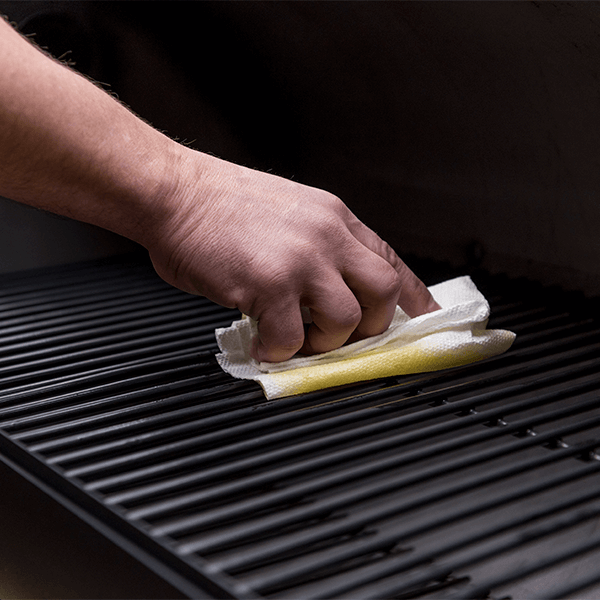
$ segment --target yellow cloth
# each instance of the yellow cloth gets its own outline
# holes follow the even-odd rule
[[[514,340],[516,334],[503,330],[486,330],[490,306],[469,277],[460,277],[428,288],[442,309],[411,319],[398,307],[388,330],[380,335],[348,345],[333,351],[309,357],[299,356],[280,363],[260,363],[249,356],[252,338],[257,334],[257,323],[248,318],[234,322],[230,327],[216,330],[217,341],[222,353],[217,355],[217,360],[223,369],[235,377],[255,380],[260,383],[268,399],[277,398],[355,382],[391,376],[433,371],[463,365],[499,354],[507,350]]]

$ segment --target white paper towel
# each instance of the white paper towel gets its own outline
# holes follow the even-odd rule
[[[332,351],[312,356],[297,356],[280,363],[259,362],[249,356],[252,340],[257,333],[257,323],[246,317],[228,327],[215,330],[221,352],[216,358],[223,369],[235,377],[259,381],[269,399],[307,392],[343,384],[390,376],[432,371],[458,366],[493,356],[508,350],[516,335],[506,330],[485,330],[490,311],[488,303],[469,277],[464,276],[430,287],[429,290],[442,309],[410,319],[398,306],[390,326],[383,334],[353,343]]]

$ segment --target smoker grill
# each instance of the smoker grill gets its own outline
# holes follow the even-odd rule
[[[272,598],[597,598],[600,591],[600,459],[600,324],[595,301],[525,281],[478,273],[472,276],[493,307],[489,327],[511,329],[518,334],[513,348],[504,355],[472,365],[436,373],[392,378],[267,402],[256,383],[231,379],[215,363],[214,327],[228,325],[237,313],[168,287],[142,260],[120,258],[3,276],[1,282],[0,427],[2,544],[13,560],[0,572],[16,595],[71,596]],[[429,285],[454,275],[449,268],[422,263],[416,267]]]

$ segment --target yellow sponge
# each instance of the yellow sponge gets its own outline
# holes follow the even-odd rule
[[[365,380],[439,370],[466,364],[502,353],[510,347],[515,337],[514,333],[503,330],[486,330],[490,306],[469,277],[460,277],[428,288],[442,310],[410,319],[398,306],[391,325],[383,334],[345,346],[336,350],[313,356],[298,356],[280,363],[260,363],[249,356],[252,339],[257,333],[257,323],[248,318],[235,322],[228,328],[217,329],[216,334],[221,353],[216,357],[223,369],[235,377],[259,381],[268,399],[277,398]]]

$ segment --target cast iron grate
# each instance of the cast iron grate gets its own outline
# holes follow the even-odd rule
[[[215,361],[214,327],[227,325],[238,314],[167,287],[144,262],[120,259],[3,277],[0,295],[0,451],[199,586],[220,597],[261,598],[563,598],[598,589],[600,548],[600,459],[600,326],[594,301],[524,281],[480,274],[473,277],[492,305],[491,327],[509,328],[519,334],[513,348],[503,356],[459,369],[366,383],[269,402],[253,382],[237,381],[222,373]],[[418,272],[431,271],[430,284],[453,273],[433,273],[426,264]]]

